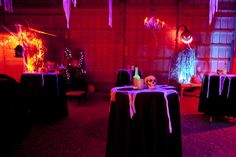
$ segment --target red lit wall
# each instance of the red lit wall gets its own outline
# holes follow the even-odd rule
[[[154,15],[167,23],[163,30],[146,30],[143,25],[144,17],[151,15],[150,6],[140,0],[137,4],[130,1],[125,5],[114,0],[113,13],[113,28],[108,27],[108,7],[85,6],[81,0],[81,5],[76,8],[72,8],[71,13],[69,37],[67,33],[65,16],[62,8],[53,8],[42,9],[38,8],[30,9],[15,9],[13,14],[8,14],[5,19],[10,23],[21,23],[50,33],[57,34],[56,38],[44,35],[40,35],[46,40],[50,50],[47,55],[48,58],[55,59],[55,62],[61,62],[63,59],[63,52],[66,46],[66,42],[69,42],[69,46],[72,51],[77,48],[85,48],[85,57],[88,77],[88,81],[95,83],[97,90],[104,91],[108,91],[115,84],[117,69],[129,67],[131,65],[137,64],[143,70],[143,78],[147,75],[152,74],[156,76],[159,83],[168,83],[168,73],[171,60],[176,53],[175,50],[175,34],[177,23],[186,25],[195,37],[191,47],[195,49],[197,60],[197,65],[196,70],[200,78],[206,72],[214,72],[225,64],[229,58],[229,48],[228,41],[232,40],[232,35],[221,30],[221,27],[213,29],[211,24],[209,27],[209,4],[205,0],[199,1],[182,1],[178,9],[175,1],[160,1],[160,5],[156,4]],[[226,22],[231,28],[231,18],[219,18],[214,21],[221,26]]]
[[[5,46],[3,45],[1,46],[0,44],[0,73],[9,75],[10,76],[14,78],[19,82],[20,80],[21,73],[23,72],[24,68],[23,63],[23,59],[21,58],[17,58],[15,57],[15,53],[14,49],[16,45],[13,44],[15,43],[10,43]],[[0,37],[0,41],[7,41],[9,38],[9,34],[4,33],[6,34],[1,33]]]

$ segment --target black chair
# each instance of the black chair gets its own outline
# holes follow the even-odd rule
[[[0,91],[1,107],[0,111],[1,119],[1,129],[0,142],[3,153],[7,153],[10,151],[27,136],[28,136],[31,126],[31,122],[30,111],[29,107],[24,101],[22,93],[22,90],[18,82],[13,78],[5,74],[0,74]]]
[[[0,74],[0,78],[10,80],[13,82],[17,83],[17,81],[15,79],[8,75],[4,74]]]
[[[120,69],[119,71],[118,69],[117,76],[116,85],[117,87],[127,85],[132,85],[132,77],[129,71],[129,70],[124,69]]]
[[[77,75],[71,75],[71,77],[69,81],[67,82],[66,95],[68,100],[77,99],[79,105],[80,101],[81,102],[80,100],[83,100],[86,104],[87,100],[88,86],[87,80],[85,76],[77,77],[75,76]]]
[[[132,81],[133,77],[135,73],[135,71],[134,70],[124,69],[119,69],[117,73],[116,86],[118,87],[128,85],[132,85],[133,82]],[[142,76],[142,70],[141,72],[140,68],[138,72],[140,77]]]

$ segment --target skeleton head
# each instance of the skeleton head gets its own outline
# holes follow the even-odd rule
[[[155,76],[151,75],[150,75],[146,77],[145,77],[144,81],[146,86],[149,88],[154,88],[156,84],[157,81],[156,80]]]

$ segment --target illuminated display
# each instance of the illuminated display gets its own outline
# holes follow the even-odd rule
[[[144,20],[144,24],[145,28],[149,29],[154,30],[162,29],[164,26],[164,21],[162,21],[153,17],[148,18],[147,16]]]
[[[196,72],[195,71],[196,64],[195,53],[194,49],[187,47],[187,48],[180,52],[177,57],[174,64],[171,66],[173,66],[170,72],[170,78],[179,82],[180,83],[190,83],[191,77],[195,75]]]
[[[3,41],[0,42],[0,46],[6,46],[10,44],[12,44],[16,47],[20,45],[22,45],[24,51],[23,52],[23,61],[26,68],[26,72],[41,72],[43,71],[44,55],[46,51],[46,49],[43,44],[43,41],[37,37],[38,36],[34,33],[25,31],[20,33],[19,32],[19,37],[11,35],[7,40]]]

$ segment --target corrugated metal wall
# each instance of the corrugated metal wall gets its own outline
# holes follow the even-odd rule
[[[158,79],[158,83],[167,83],[170,61],[177,52],[175,50],[175,34],[177,22],[187,26],[194,36],[194,40],[190,47],[195,49],[197,60],[197,73],[201,76],[206,72],[215,72],[217,68],[223,67],[229,58],[229,47],[225,45],[232,41],[232,35],[225,27],[232,29],[233,25],[232,18],[228,17],[220,18],[216,18],[215,22],[216,30],[214,30],[208,25],[209,18],[208,13],[209,3],[204,0],[187,1],[187,0],[180,1],[179,15],[178,12],[177,1],[173,0],[148,1],[140,0],[128,0],[127,3],[117,0],[113,0],[113,28],[108,27],[108,8],[107,1],[97,1],[79,0],[77,8],[72,8],[70,30],[70,46],[72,51],[76,48],[85,48],[86,65],[88,73],[88,80],[96,84],[97,90],[108,91],[111,87],[115,85],[116,75],[117,70],[131,65],[138,64],[143,71],[144,76],[151,74],[155,75]],[[56,52],[49,52],[52,56],[56,54],[62,56],[66,43],[66,22],[62,6],[55,8],[44,8],[24,9],[16,8],[13,14],[6,15],[6,21],[10,23],[22,23],[52,33],[57,34],[59,38],[51,38],[55,42],[50,46],[60,47],[55,50]],[[143,23],[145,16],[152,14],[150,4],[154,4],[154,15],[164,21],[166,24],[165,29],[152,31],[144,28]],[[44,37],[49,41],[51,37]],[[179,19],[176,18],[178,14]]]

